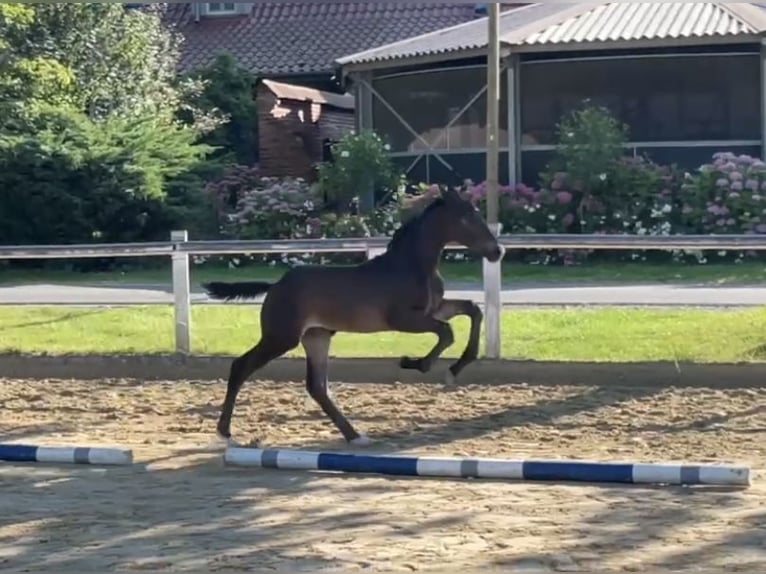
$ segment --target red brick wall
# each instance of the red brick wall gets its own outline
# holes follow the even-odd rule
[[[280,101],[268,88],[261,84],[258,89],[257,95],[259,146],[259,165],[261,173],[266,176],[283,177],[287,176],[302,177],[310,181],[315,179],[315,164],[322,160],[322,139],[327,138],[336,139],[354,128],[354,110],[343,110],[302,101],[284,99]]]

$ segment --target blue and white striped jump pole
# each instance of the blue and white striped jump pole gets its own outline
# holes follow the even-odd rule
[[[13,462],[59,463],[70,464],[111,465],[130,465],[133,461],[132,450],[120,448],[102,447],[60,446],[46,446],[22,444],[0,444],[0,461]]]
[[[295,450],[228,447],[224,454],[224,462],[231,465],[290,470],[308,470],[412,476],[479,478],[537,481],[571,481],[684,485],[750,485],[749,468],[745,466],[704,464],[602,462],[578,460],[518,460],[473,458],[384,455],[363,455],[340,453],[326,453]]]

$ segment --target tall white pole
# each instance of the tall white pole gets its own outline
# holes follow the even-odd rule
[[[500,87],[499,3],[493,2],[488,5],[488,49],[487,72],[487,100],[486,183],[487,187],[486,206],[486,216],[488,225],[495,235],[500,235],[499,213],[498,180],[499,147],[498,134]],[[501,262],[491,263],[483,260],[483,269],[485,308],[485,351],[487,358],[500,358],[500,324],[501,306],[500,295],[502,283]]]

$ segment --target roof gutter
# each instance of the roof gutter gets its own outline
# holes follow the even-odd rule
[[[399,57],[371,61],[350,63],[344,65],[336,62],[336,69],[339,77],[344,78],[349,74],[369,71],[382,70],[405,66],[410,66],[414,67],[476,57],[486,57],[489,49],[485,46],[481,47],[459,50],[452,50],[438,53]],[[501,58],[510,56],[511,50],[509,46],[501,45],[500,54]]]
[[[590,42],[581,42],[534,44],[524,44],[513,47],[514,53],[524,54],[541,53],[560,53],[580,51],[590,51],[595,52],[609,50],[669,49],[685,47],[726,45],[731,44],[755,44],[760,42],[762,37],[760,34],[740,34],[736,35],[695,37],[668,38],[645,40],[625,40]]]
[[[766,32],[766,9],[758,7],[750,3],[740,3],[720,2],[720,7],[730,13],[736,18],[746,23],[751,28],[760,34]]]

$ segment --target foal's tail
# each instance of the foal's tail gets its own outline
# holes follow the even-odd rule
[[[252,299],[268,291],[274,284],[262,281],[253,281],[251,282],[209,282],[202,285],[209,296],[214,299],[230,300],[243,299]]]

